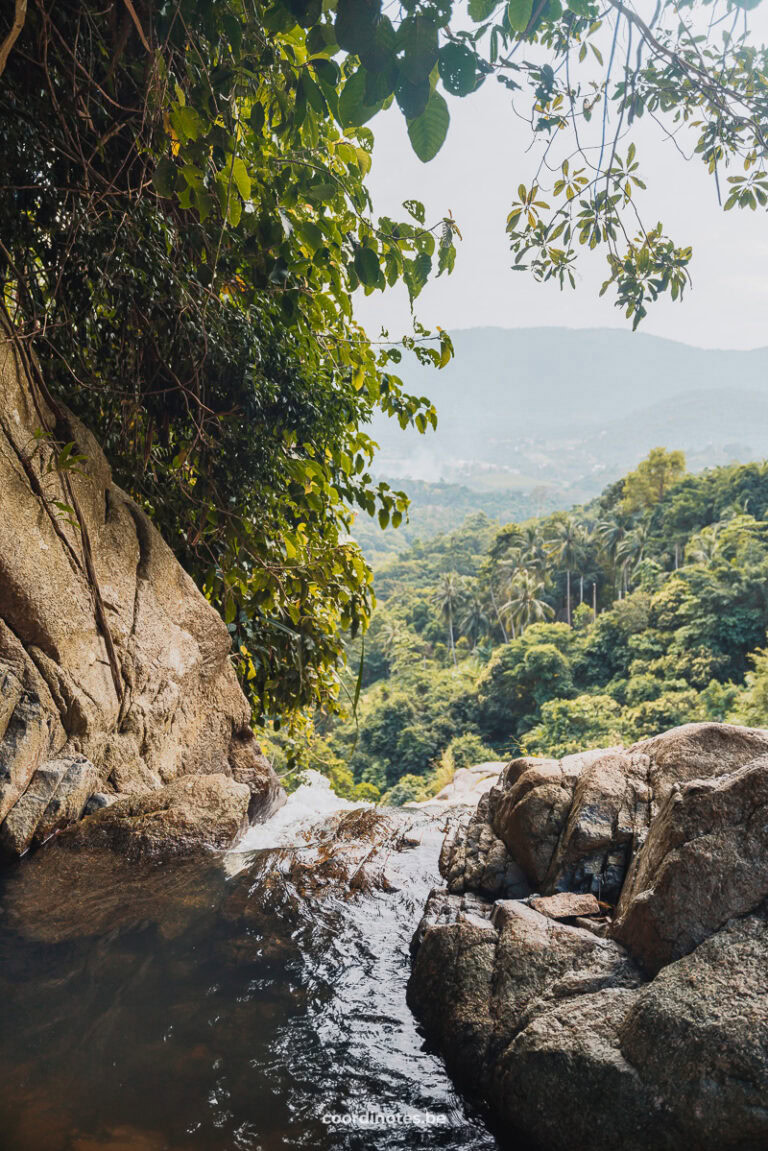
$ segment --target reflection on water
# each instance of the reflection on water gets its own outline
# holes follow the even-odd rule
[[[438,1058],[426,1051],[405,1002],[409,940],[436,872],[440,827],[424,813],[383,815],[375,809],[342,810],[324,795],[317,802],[337,809],[313,824],[310,794],[292,802],[271,832],[253,832],[259,849],[220,860],[137,871],[102,853],[91,858],[45,849],[6,878],[0,920],[0,1145],[4,1151],[273,1151],[280,1149],[445,1148],[484,1151],[498,1145],[478,1116],[468,1113],[452,1089]]]

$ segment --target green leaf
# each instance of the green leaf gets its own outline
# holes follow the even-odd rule
[[[329,25],[325,24],[315,24],[309,31],[307,35],[306,44],[308,52],[313,56],[328,52],[332,52],[337,46],[333,28]]]
[[[423,203],[414,199],[410,199],[403,202],[403,206],[409,214],[421,224],[425,224],[425,208]]]
[[[489,18],[498,5],[498,0],[469,0],[468,11],[470,18],[477,23],[479,23]]]
[[[374,116],[380,108],[380,104],[369,105],[365,101],[366,73],[365,69],[361,67],[348,79],[342,90],[339,102],[339,118],[342,126],[361,126]]]
[[[449,110],[445,100],[438,92],[434,91],[430,94],[427,105],[423,113],[408,123],[408,134],[414,151],[422,162],[427,163],[439,152],[445,140],[450,122]]]
[[[419,14],[405,18],[398,29],[397,41],[404,54],[400,62],[401,73],[405,80],[411,83],[419,83],[428,78],[438,59],[439,48],[437,27],[427,16]]]
[[[440,77],[446,90],[455,96],[466,96],[475,89],[477,81],[477,59],[475,53],[465,45],[453,42],[449,42],[440,49],[438,65]]]
[[[162,197],[167,198],[172,197],[176,173],[176,167],[172,160],[168,157],[163,157],[159,162],[155,170],[153,177],[153,185],[158,194]]]
[[[524,32],[530,22],[533,10],[533,0],[508,0],[507,7],[507,17],[510,27],[515,31]]]
[[[338,0],[335,22],[335,35],[339,46],[351,54],[362,55],[372,44],[375,37],[376,25],[381,9],[381,0]]]
[[[251,196],[251,179],[244,161],[239,157],[235,157],[232,167],[232,180],[243,200],[249,200]]]
[[[430,85],[428,77],[416,84],[403,79],[396,87],[395,94],[398,105],[406,119],[414,119],[419,116],[425,111],[430,95]]]
[[[397,47],[397,35],[390,19],[386,16],[381,16],[375,24],[372,38],[358,53],[363,64],[370,73],[377,73],[383,71],[396,64],[395,56]]]
[[[190,106],[178,106],[171,114],[171,122],[176,133],[183,142],[196,141],[203,132],[205,126],[203,121],[196,109]]]
[[[298,22],[302,27],[309,28],[316,24],[320,18],[322,13],[322,0],[287,0],[287,6]]]
[[[355,251],[354,262],[355,270],[362,284],[368,287],[376,287],[380,274],[380,268],[377,254],[369,247],[360,247]]]
[[[257,101],[252,107],[249,118],[249,125],[255,136],[261,136],[265,121],[265,111],[263,105]]]

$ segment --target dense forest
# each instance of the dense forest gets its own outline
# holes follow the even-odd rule
[[[362,655],[359,641],[350,653],[349,697],[353,698],[359,671],[360,696],[354,718],[320,728],[310,748],[311,764],[326,773],[340,792],[396,804],[433,795],[459,767],[521,753],[559,756],[590,746],[625,744],[683,722],[711,719],[763,724],[768,718],[768,654],[763,652],[768,618],[768,465],[755,463],[686,474],[683,454],[656,449],[636,469],[589,504],[500,528],[481,513],[468,517],[460,530],[411,545],[375,575],[379,602]]]

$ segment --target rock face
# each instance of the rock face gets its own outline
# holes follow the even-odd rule
[[[250,710],[230,664],[230,640],[226,627],[203,597],[142,511],[113,483],[106,459],[89,431],[64,409],[51,410],[36,382],[35,372],[0,325],[0,489],[3,513],[0,517],[0,850],[15,856],[81,817],[91,795],[145,797],[184,775],[223,774],[248,786],[251,818],[263,818],[281,800],[282,790],[249,729]],[[85,462],[64,472],[51,466],[54,444],[72,443]]]
[[[248,825],[248,814],[251,792],[248,786],[222,774],[208,774],[182,777],[150,793],[128,796],[108,806],[68,828],[56,838],[55,849],[74,851],[107,848],[132,861],[165,859],[197,853],[202,850],[227,848],[236,841]]]
[[[433,892],[414,940],[409,1002],[458,1081],[482,1100],[502,1123],[551,1149],[699,1151],[756,1151],[768,1142],[768,731],[695,723],[624,749],[606,749],[558,761],[522,759],[510,762],[473,817],[448,828],[441,867],[449,888]],[[505,893],[481,861],[493,857],[495,877],[521,870],[528,887]]]

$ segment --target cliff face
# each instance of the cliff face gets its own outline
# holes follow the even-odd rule
[[[0,845],[6,855],[16,855],[88,812],[118,800],[154,792],[184,774],[228,776],[241,785],[238,802],[255,818],[263,818],[285,797],[249,726],[250,712],[231,665],[229,633],[140,508],[112,481],[109,465],[92,434],[67,411],[46,403],[36,368],[4,328],[0,331]],[[53,465],[53,436],[60,443],[73,442],[86,462],[63,471]]]

